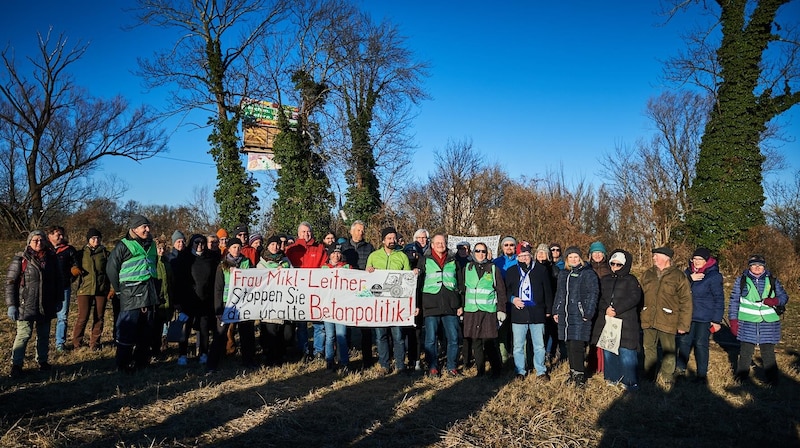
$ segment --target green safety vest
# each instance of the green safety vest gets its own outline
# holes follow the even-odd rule
[[[230,269],[223,269],[224,282],[223,293],[222,299],[223,303],[226,303],[228,299],[230,278]],[[250,262],[247,257],[243,257],[243,260],[241,264],[238,268],[241,269],[246,269],[250,268]]]
[[[122,262],[119,275],[119,282],[124,283],[144,282],[152,278],[157,278],[157,256],[156,245],[152,242],[146,253],[141,243],[126,238],[121,240],[132,254],[130,258]]]
[[[768,322],[778,322],[780,318],[773,308],[763,303],[763,299],[769,298],[775,296],[769,277],[765,277],[764,294],[763,298],[760,294],[749,276],[743,276],[746,282],[747,290],[746,296],[740,296],[738,319],[741,321],[758,323],[763,321]]]
[[[465,276],[465,288],[466,290],[464,312],[469,312],[482,311],[492,313],[497,311],[497,302],[496,291],[494,287],[494,280],[495,266],[492,266],[491,273],[485,273],[479,279],[477,274],[478,270],[471,264],[467,266]]]
[[[423,293],[435,294],[439,292],[442,286],[452,291],[456,291],[456,265],[454,260],[445,263],[444,267],[440,268],[436,261],[431,258],[426,258],[426,269],[423,287]]]

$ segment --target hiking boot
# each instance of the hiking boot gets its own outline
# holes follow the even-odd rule
[[[18,378],[23,377],[24,373],[22,365],[12,365],[12,367],[10,373],[10,377],[13,378]]]
[[[462,376],[461,372],[460,372],[456,369],[450,369],[452,370],[448,370],[448,375],[451,377],[457,377]]]
[[[205,365],[207,363],[208,359],[208,355],[204,353],[199,356],[199,362],[201,365]]]
[[[47,362],[41,362],[43,363],[39,363],[39,370],[42,371],[50,371],[51,369],[51,365]]]
[[[438,369],[433,368],[428,371],[428,376],[433,377],[437,377],[439,376],[439,372]]]
[[[179,356],[177,363],[180,366],[186,366],[188,363],[187,356],[183,355],[185,356]]]

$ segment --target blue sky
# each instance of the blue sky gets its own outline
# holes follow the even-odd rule
[[[643,113],[647,100],[666,90],[660,79],[663,60],[676,54],[682,46],[679,36],[691,29],[698,17],[683,14],[669,24],[656,14],[659,2],[595,1],[542,2],[506,1],[498,8],[487,2],[383,1],[362,0],[359,4],[377,19],[386,18],[397,24],[419,58],[431,62],[431,71],[425,86],[433,98],[423,103],[411,129],[417,145],[413,169],[422,180],[433,166],[433,152],[444,148],[449,140],[469,140],[490,161],[499,163],[512,177],[540,177],[563,170],[567,183],[585,180],[598,184],[604,181],[598,159],[619,145],[633,145],[639,138],[647,138],[654,132]],[[134,74],[136,59],[171,44],[169,34],[155,28],[120,29],[133,22],[132,15],[122,9],[131,2],[74,0],[69,2],[44,0],[36,2],[15,2],[5,6],[0,22],[0,46],[14,45],[18,59],[35,45],[35,31],[46,32],[51,25],[56,33],[65,32],[72,42],[90,42],[89,51],[73,69],[76,82],[98,96],[124,95],[135,105],[146,102],[160,108],[166,99],[165,91],[147,92]],[[180,127],[175,119],[168,121],[169,151],[161,156],[138,163],[125,160],[108,160],[101,165],[101,175],[113,174],[128,186],[125,197],[146,204],[180,204],[193,200],[193,190],[204,186],[213,191],[217,175],[205,141],[209,130]],[[781,146],[791,167],[775,175],[789,178],[800,166],[800,144],[796,141]],[[800,108],[796,107],[783,117],[788,138],[800,138]],[[205,123],[204,113],[191,118]],[[256,177],[265,182],[268,176],[259,172]],[[800,14],[799,1],[792,6]]]

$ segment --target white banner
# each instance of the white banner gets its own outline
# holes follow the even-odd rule
[[[501,252],[499,247],[500,235],[496,235],[475,237],[467,237],[463,236],[449,235],[447,243],[449,250],[455,252],[457,244],[463,241],[470,243],[471,250],[474,249],[475,244],[481,242],[487,245],[488,249],[492,251],[492,257],[498,257]]]
[[[416,301],[417,275],[411,271],[377,270],[372,273],[353,269],[231,269],[228,297],[222,318],[223,322],[257,320],[326,321],[361,327],[413,326]]]

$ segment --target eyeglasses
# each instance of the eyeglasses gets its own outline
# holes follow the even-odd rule
[[[515,244],[511,243],[507,243],[502,245],[504,246],[502,247],[515,247]]]
[[[610,266],[617,267],[621,267],[625,265],[620,263],[614,262],[609,262]]]
[[[40,243],[44,240],[40,239],[31,239],[30,243]]]
[[[476,253],[487,253],[487,250],[483,250],[477,249],[472,252]]]

